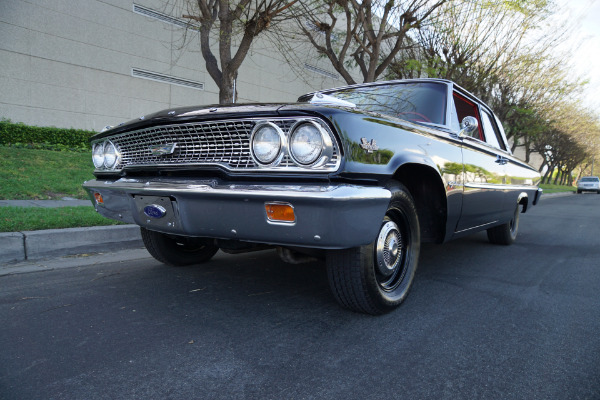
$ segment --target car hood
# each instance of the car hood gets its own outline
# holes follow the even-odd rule
[[[122,132],[145,128],[150,126],[189,122],[231,118],[250,117],[266,117],[279,115],[278,110],[286,104],[239,104],[223,105],[216,104],[212,105],[183,107],[166,109],[153,113],[141,116],[139,118],[120,124],[94,136],[93,139],[116,134]]]
[[[340,105],[324,104],[296,103],[256,103],[254,104],[240,104],[196,106],[166,109],[142,116],[137,119],[126,122],[111,128],[92,137],[93,140],[123,132],[146,128],[152,126],[196,122],[234,118],[262,118],[296,115],[327,115],[339,112],[349,111],[355,113],[361,111]]]

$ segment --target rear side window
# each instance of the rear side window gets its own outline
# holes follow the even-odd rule
[[[482,109],[481,115],[483,124],[483,129],[485,136],[486,142],[492,146],[503,150],[507,150],[506,149],[499,130],[494,121],[493,117],[487,111]]]

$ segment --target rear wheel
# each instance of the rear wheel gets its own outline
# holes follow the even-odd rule
[[[150,254],[157,260],[163,263],[174,266],[181,266],[205,262],[211,259],[219,248],[214,244],[212,239],[170,235],[146,229],[141,227],[141,234],[144,245]]]
[[[330,286],[337,301],[344,307],[353,311],[377,315],[390,311],[400,305],[408,294],[417,267],[420,247],[420,234],[418,218],[413,199],[404,187],[398,184],[393,190],[392,199],[380,227],[378,235],[374,242],[364,246],[342,250],[332,250],[327,253],[327,267]]]
[[[508,223],[488,229],[487,232],[488,239],[491,243],[495,244],[508,245],[512,244],[516,239],[518,232],[519,221],[520,213],[520,206],[518,203],[514,212],[513,217]]]

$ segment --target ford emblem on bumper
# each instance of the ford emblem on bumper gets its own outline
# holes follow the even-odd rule
[[[166,213],[166,209],[160,205],[152,204],[145,207],[144,208],[144,214],[152,218],[160,218],[164,217]]]

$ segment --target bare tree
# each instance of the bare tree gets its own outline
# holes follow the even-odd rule
[[[319,55],[327,58],[333,67],[349,85],[356,83],[355,71],[359,71],[363,82],[371,82],[383,75],[398,53],[412,44],[409,33],[426,25],[431,14],[439,7],[450,0],[361,0],[324,0],[300,2],[294,10],[298,31],[294,33],[284,32],[288,39],[292,37],[297,42],[307,39]],[[296,46],[288,44],[288,50]]]
[[[205,62],[207,71],[219,88],[219,104],[233,103],[235,97],[234,84],[240,67],[251,47],[253,40],[275,23],[286,15],[286,11],[299,0],[181,0],[186,11],[182,17],[192,21],[199,26],[201,52]],[[219,50],[215,56],[214,50],[215,44]]]
[[[545,156],[544,164],[570,172],[574,165],[586,157],[587,148],[564,123],[559,124],[556,111],[575,101],[586,82],[572,76],[568,54],[557,51],[557,46],[570,36],[576,26],[567,18],[557,16],[558,11],[547,1],[532,1],[508,2],[467,1],[440,6],[431,16],[431,22],[426,28],[419,30],[417,40],[419,45],[400,53],[389,69],[390,77],[408,78],[426,76],[450,79],[465,87],[490,104],[503,123],[514,152],[517,147],[523,147],[527,163],[534,151]],[[569,106],[570,114],[579,118],[585,111]]]

